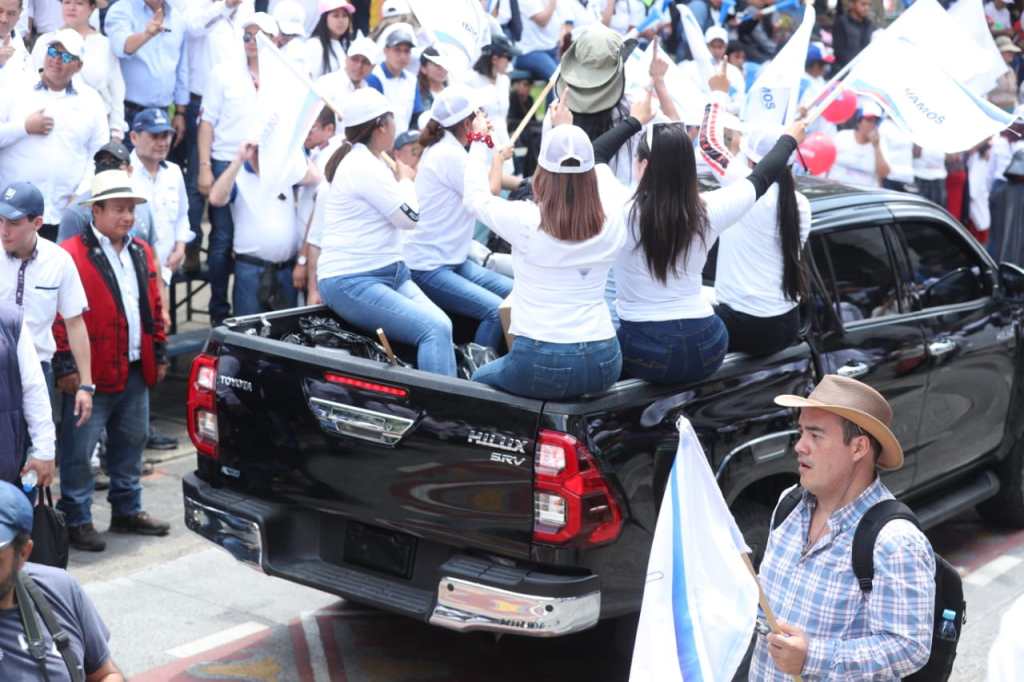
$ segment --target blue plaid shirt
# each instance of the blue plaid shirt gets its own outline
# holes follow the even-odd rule
[[[933,551],[923,533],[907,520],[890,521],[879,534],[875,546],[873,591],[867,594],[861,591],[852,569],[852,540],[859,520],[874,504],[893,497],[878,478],[855,501],[830,515],[825,533],[811,548],[806,547],[812,515],[817,500],[808,491],[790,515],[771,533],[760,571],[760,582],[778,619],[805,630],[810,644],[802,672],[803,680],[898,680],[921,668],[929,659],[933,626],[935,561]],[[776,680],[782,682],[791,679],[776,669],[765,637],[758,636],[749,676],[752,681]]]

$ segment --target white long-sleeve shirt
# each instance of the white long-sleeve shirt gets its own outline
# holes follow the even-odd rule
[[[153,215],[156,241],[153,245],[164,283],[169,286],[173,272],[166,267],[167,259],[173,251],[176,242],[190,242],[194,236],[190,228],[188,217],[189,204],[182,170],[174,162],[165,161],[160,164],[155,175],[151,175],[138,157],[137,152],[133,150],[131,154],[131,164],[134,170],[131,180],[135,191],[145,197]]]
[[[52,418],[52,409],[44,375],[27,323],[23,320],[17,347],[17,356],[22,388],[22,407],[32,444],[27,453],[29,458],[52,461],[55,457],[55,429]]]

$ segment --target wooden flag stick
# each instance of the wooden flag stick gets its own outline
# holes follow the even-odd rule
[[[397,365],[397,357],[394,352],[383,329],[379,327],[376,331],[378,337],[392,365]]]
[[[548,94],[554,86],[560,74],[560,64],[549,79],[549,80],[544,88],[535,100],[533,104],[510,137],[510,142],[513,146],[529,123],[534,117],[540,105],[546,98]]]
[[[759,601],[761,608],[764,613],[769,626],[774,634],[783,634],[776,617],[768,602],[766,595],[761,585],[748,553],[742,551],[741,555],[758,588],[759,596]],[[793,675],[792,677],[795,682],[802,682],[801,675]]]

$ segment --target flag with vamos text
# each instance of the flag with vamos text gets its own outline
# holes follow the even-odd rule
[[[1010,125],[1015,118],[974,93],[965,83],[974,73],[981,48],[966,31],[961,30],[935,0],[918,0],[852,61],[843,85],[862,95],[870,96],[880,104],[895,123],[905,130],[917,145],[950,153],[965,151]]]
[[[743,120],[753,127],[765,129],[780,128],[796,117],[800,83],[805,70],[805,63],[816,16],[812,4],[805,8],[802,22],[776,56],[762,68],[755,82],[747,94]]]
[[[259,118],[254,137],[259,147],[260,183],[265,195],[272,197],[289,192],[305,173],[306,163],[303,151],[303,143],[317,116],[324,106],[324,101],[314,92],[313,85],[308,76],[298,71],[284,54],[261,32],[257,34],[259,61],[259,89],[257,95]]]
[[[423,29],[433,40],[434,45],[440,52],[457,57],[463,70],[469,69],[479,58],[483,47],[489,44],[491,39],[491,27],[490,20],[478,0],[408,0],[409,7],[420,23]]]
[[[630,682],[715,682],[732,679],[747,650],[757,614],[759,590],[740,553],[749,551],[725,502],[693,427],[684,416],[676,423],[681,437],[656,524],[631,667]]]

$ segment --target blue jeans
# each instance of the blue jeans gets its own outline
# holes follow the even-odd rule
[[[405,263],[400,261],[369,272],[338,276],[319,281],[319,288],[322,299],[334,312],[349,322],[373,335],[376,329],[382,328],[389,338],[417,347],[417,367],[421,370],[449,376],[457,376],[452,337],[452,325],[448,316],[429,299],[411,279],[410,273]]]
[[[520,55],[515,60],[515,68],[528,71],[535,80],[548,81],[558,66],[557,55],[557,47],[549,50],[535,51]],[[549,103],[554,100],[554,87],[546,97]]]
[[[727,350],[729,337],[725,325],[717,315],[704,318],[649,322],[633,322],[622,319],[618,332],[618,337],[622,348],[624,373],[629,376],[661,384],[683,384],[698,381],[712,374],[721,366]]]
[[[191,249],[200,249],[202,244],[202,230],[201,226],[203,213],[206,207],[206,199],[198,190],[198,173],[199,169],[198,146],[198,128],[202,102],[201,98],[193,95],[186,110],[186,134],[185,143],[188,147],[187,152],[187,160],[184,177],[189,205],[188,213],[190,228],[196,237],[187,246]]]
[[[619,378],[622,367],[622,356],[617,338],[591,342],[562,344],[542,342],[523,337],[516,337],[508,354],[478,369],[471,379],[517,395],[540,399],[565,400],[604,391],[613,385]]]
[[[429,271],[412,270],[412,279],[433,302],[446,312],[464,315],[481,321],[474,338],[477,344],[496,349],[501,347],[503,332],[497,306],[512,292],[512,279],[482,267],[469,260],[457,266],[445,266]]]
[[[260,280],[263,268],[260,266],[235,260],[234,269],[234,280],[232,292],[232,301],[234,314],[239,316],[269,312],[259,301]],[[279,297],[284,303],[286,307],[295,307],[297,303],[297,290],[293,287],[292,276],[292,267],[286,267],[276,270],[275,275],[281,288]]]
[[[230,206],[216,207],[210,206],[209,214],[211,227],[207,259],[210,279],[210,300],[209,307],[211,322],[218,323],[230,315],[231,309],[228,302],[228,285],[233,266],[233,240],[234,226]],[[214,159],[211,163],[214,180],[221,175],[231,163]]]
[[[148,437],[149,419],[148,389],[138,366],[132,366],[125,389],[120,394],[98,393],[94,396],[92,417],[81,428],[75,425],[73,396],[63,395],[63,418],[59,437],[61,497],[56,506],[65,514],[68,527],[74,527],[92,522],[91,510],[94,482],[90,465],[91,455],[103,429],[107,430],[106,460],[110,483],[107,498],[115,516],[133,515],[141,511],[141,477],[143,451]]]

